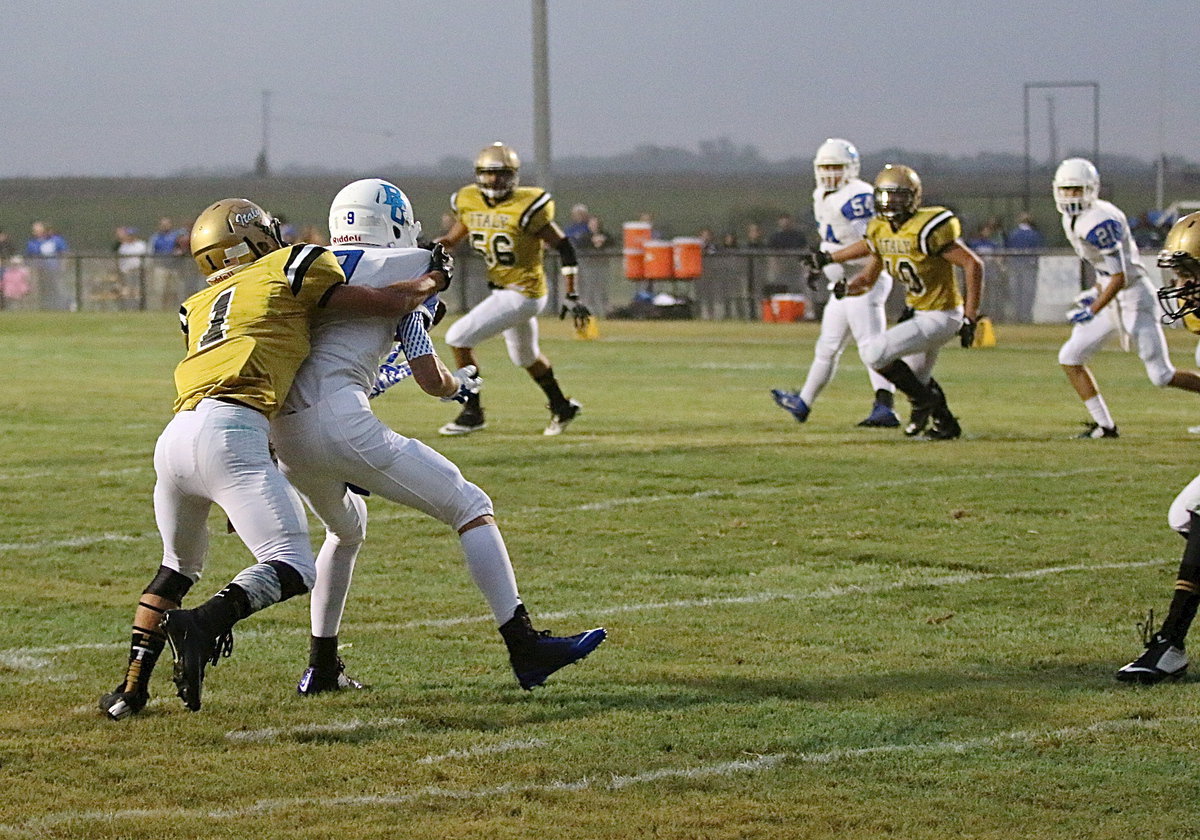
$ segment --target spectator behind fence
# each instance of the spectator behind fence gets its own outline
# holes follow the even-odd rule
[[[175,310],[185,296],[180,287],[180,267],[178,259],[181,253],[179,248],[181,236],[185,233],[175,226],[170,218],[164,217],[159,220],[157,228],[149,243],[149,251],[154,259],[149,263],[147,274],[146,306],[150,309],[162,309]]]
[[[750,248],[762,248],[766,247],[766,242],[761,227],[758,223],[750,222],[746,228],[745,241],[743,247]]]
[[[15,255],[15,250],[8,233],[0,228],[0,261],[7,262]]]
[[[723,235],[719,248],[727,250],[737,249],[739,246],[737,234],[731,232]]]
[[[591,235],[590,225],[591,215],[586,204],[575,204],[570,210],[570,222],[564,230],[564,235],[578,248],[589,247]]]
[[[804,233],[796,226],[794,216],[788,213],[784,213],[779,216],[776,229],[768,239],[768,246],[773,249],[804,249],[808,244]]]
[[[1013,315],[1017,322],[1026,323],[1031,322],[1037,287],[1038,253],[1045,248],[1045,239],[1029,212],[1019,214],[1016,227],[1007,235],[1008,248],[1019,253],[1010,254],[1008,261],[1008,276]]]
[[[600,217],[596,216],[590,216],[588,222],[589,234],[584,246],[596,250],[601,250],[611,247],[613,244],[612,238],[608,231],[604,228]]]
[[[116,244],[118,281],[114,290],[117,309],[131,310],[140,308],[141,304],[145,259],[149,249],[147,242],[139,237],[137,229],[132,227],[121,227],[116,229]]]
[[[31,236],[26,245],[25,254],[33,259],[31,263],[38,291],[39,308],[53,310],[67,310],[73,308],[74,297],[68,289],[61,258],[69,249],[67,241],[50,226],[41,221],[34,221],[31,226]]]

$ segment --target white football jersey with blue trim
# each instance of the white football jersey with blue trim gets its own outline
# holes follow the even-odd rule
[[[1099,285],[1105,285],[1112,275],[1123,270],[1125,274],[1125,285],[1122,293],[1153,294],[1153,287],[1150,283],[1137,246],[1132,238],[1125,214],[1111,202],[1097,199],[1088,209],[1075,216],[1064,214],[1062,218],[1064,233],[1078,256],[1094,268]]]
[[[847,181],[835,191],[825,192],[818,187],[813,193],[813,211],[821,241],[820,250],[827,252],[834,252],[864,239],[867,224],[874,213],[874,201],[873,186],[858,178]],[[852,275],[860,269],[865,261],[843,263],[847,275]]]
[[[379,363],[391,348],[398,329],[397,319],[390,317],[368,317],[326,310],[313,322],[311,337],[311,351],[299,370],[285,403],[284,411],[298,411],[320,402],[325,397],[350,385],[368,393],[374,384]],[[334,246],[329,249],[340,264],[349,284],[379,288],[398,282],[419,277],[429,271],[431,251],[418,248],[397,248]]]

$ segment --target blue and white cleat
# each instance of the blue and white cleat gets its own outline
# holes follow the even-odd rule
[[[790,413],[798,422],[802,423],[806,421],[810,412],[810,407],[800,396],[798,392],[790,392],[777,389],[772,389],[771,393],[777,405]]]
[[[567,637],[555,637],[547,630],[534,630],[524,605],[518,605],[513,618],[499,629],[508,649],[511,666],[521,688],[528,691],[543,684],[549,676],[564,667],[585,658],[606,639],[607,633],[604,628],[597,628]]]
[[[901,424],[898,416],[893,409],[877,401],[873,406],[869,416],[857,424],[860,427],[889,428],[898,428]]]

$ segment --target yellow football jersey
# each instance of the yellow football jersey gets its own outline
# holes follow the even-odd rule
[[[186,299],[180,309],[181,326],[186,337],[187,353],[174,372],[177,394],[174,411],[192,410],[203,398],[228,398],[261,410],[269,418],[281,408],[298,368],[310,351],[310,317],[326,303],[333,289],[347,280],[332,252],[317,246],[298,244],[272,252],[228,278],[206,288]]]
[[[949,209],[934,206],[921,208],[895,231],[889,221],[877,215],[868,222],[865,238],[872,251],[881,257],[887,272],[907,285],[906,305],[919,310],[944,310],[962,306],[963,300],[955,277],[954,266],[940,254],[961,237],[961,223]]]
[[[468,228],[471,247],[482,255],[487,266],[489,283],[494,286],[512,288],[531,298],[547,295],[541,240],[536,234],[554,219],[555,203],[549,193],[537,187],[519,187],[506,199],[493,205],[488,203],[476,185],[467,185],[451,196],[451,207],[456,217]]]

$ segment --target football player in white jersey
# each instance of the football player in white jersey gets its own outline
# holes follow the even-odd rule
[[[1189,664],[1185,649],[1185,639],[1200,607],[1200,475],[1181,491],[1171,504],[1168,514],[1168,525],[1186,539],[1166,620],[1155,630],[1152,610],[1142,627],[1145,650],[1137,658],[1116,671],[1116,679],[1125,682],[1151,684],[1183,676]],[[1157,294],[1167,322],[1181,321],[1190,332],[1200,332],[1200,213],[1193,213],[1181,219],[1170,229],[1156,263],[1163,271],[1164,284]]]
[[[1118,438],[1118,429],[1087,364],[1110,336],[1119,332],[1123,345],[1135,347],[1152,383],[1200,393],[1200,374],[1176,370],[1171,364],[1156,305],[1155,290],[1147,278],[1136,243],[1132,239],[1125,214],[1113,204],[1098,197],[1100,181],[1095,165],[1083,158],[1068,158],[1060,164],[1053,179],[1053,193],[1066,237],[1080,258],[1091,264],[1096,276],[1096,286],[1081,292],[1066,319],[1074,325],[1071,336],[1060,350],[1058,360],[1092,418],[1081,438]]]
[[[565,639],[536,631],[519,596],[513,570],[487,494],[464,478],[455,464],[421,442],[398,435],[374,416],[368,401],[380,360],[397,339],[419,386],[430,395],[460,402],[480,387],[473,366],[451,373],[438,357],[426,331],[437,318],[438,301],[432,299],[399,323],[385,318],[354,319],[333,315],[314,322],[310,354],[299,370],[281,414],[271,424],[280,468],[326,527],[326,538],[316,560],[318,578],[312,591],[310,663],[297,688],[302,696],[361,685],[345,675],[337,650],[338,633],[354,563],[365,537],[367,513],[361,493],[372,494],[424,512],[457,530],[470,575],[489,603],[509,652],[511,665],[522,688],[532,689],[561,667],[583,658],[606,638],[600,627]],[[336,195],[330,211],[331,248],[351,285],[381,286],[397,277],[420,276],[430,269],[431,252],[415,247],[420,228],[405,193],[384,180],[366,179],[349,184]],[[449,258],[440,245],[434,249],[434,264]]]
[[[772,390],[775,402],[802,423],[806,421],[819,393],[835,374],[839,359],[852,336],[859,346],[868,337],[882,333],[886,328],[885,304],[892,288],[892,278],[884,271],[871,290],[862,295],[847,298],[844,293],[847,271],[851,277],[863,268],[865,259],[846,263],[829,263],[809,279],[815,290],[814,278],[822,277],[832,294],[823,312],[820,332],[806,380],[799,392]],[[816,186],[813,193],[813,210],[821,240],[820,250],[830,253],[861,241],[874,210],[873,186],[859,178],[860,157],[855,145],[843,139],[829,138],[818,148],[813,163]],[[893,408],[895,385],[868,366],[867,371],[874,393],[874,403],[869,415],[858,426],[895,428],[901,424]]]

